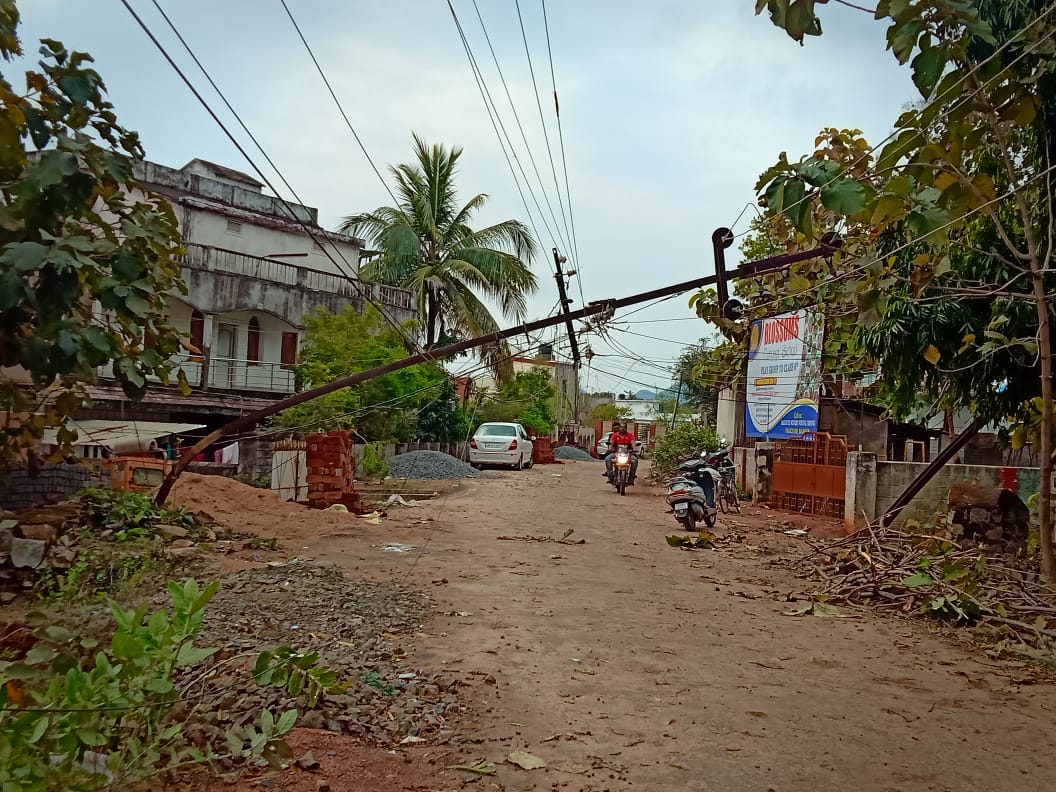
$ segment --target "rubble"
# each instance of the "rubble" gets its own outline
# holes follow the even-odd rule
[[[559,446],[554,449],[554,457],[560,460],[583,461],[598,461],[586,451],[577,447],[565,445],[566,446]]]
[[[480,473],[468,464],[448,454],[436,451],[418,450],[391,457],[388,461],[391,476],[395,478],[422,479],[450,479],[480,477]]]
[[[242,724],[263,706],[278,711],[291,707],[299,709],[299,726],[359,735],[390,746],[409,735],[434,739],[448,739],[454,734],[448,720],[462,709],[456,694],[463,681],[455,677],[432,674],[406,667],[407,644],[429,612],[429,603],[422,595],[395,585],[347,578],[335,567],[309,563],[240,571],[221,580],[221,589],[206,610],[204,624],[195,644],[220,648],[220,657],[249,654],[286,645],[300,652],[319,652],[321,664],[334,670],[347,686],[342,693],[325,693],[314,708],[308,706],[304,693],[295,700],[275,688],[263,688],[243,676],[240,682],[221,674],[207,681],[206,694],[213,690],[220,707],[218,727]]]

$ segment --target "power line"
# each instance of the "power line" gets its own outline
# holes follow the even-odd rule
[[[474,7],[501,82],[518,128],[545,202],[556,227],[561,244],[567,248],[568,244],[564,238],[560,236],[560,226],[546,190],[533,153],[504,75],[485,23],[481,14],[477,0],[473,0]]]
[[[346,113],[331,84],[288,6],[286,0],[280,0],[293,26],[330,94],[342,117],[371,167],[392,199],[397,210],[403,213],[399,203],[369,153]]]
[[[276,195],[292,218],[318,246],[340,272],[340,265],[319,241],[312,229],[283,197],[233,134],[193,84],[149,27],[132,7],[129,0],[121,0],[123,5],[206,111],[213,119],[267,187]],[[371,296],[364,292],[358,278],[348,278],[363,299],[376,307],[384,318],[407,342],[410,348],[417,349],[417,345]],[[201,69],[201,64],[195,59]]]
[[[555,188],[567,236],[571,237],[565,215],[557,174],[543,112],[529,46],[520,6],[519,0],[515,0],[515,6],[522,35],[535,97],[544,138],[554,180]],[[569,255],[575,255],[573,250],[568,249]],[[575,264],[578,268],[578,256]]]
[[[557,124],[561,158],[565,184],[565,192],[568,205],[569,222],[571,227],[572,246],[579,279],[577,283],[581,299],[581,303],[586,304],[582,286],[582,264],[579,256],[578,243],[574,221],[565,149],[553,58],[545,0],[541,0],[544,25],[552,83],[555,113]]]
[[[483,102],[516,186],[537,238],[541,238],[515,170],[519,169],[541,220],[556,247],[558,237],[550,227],[545,215],[513,146],[497,108],[488,88],[463,28],[451,1],[446,0],[448,6],[469,62]],[[514,159],[517,163],[517,169],[514,168]],[[505,135],[506,143],[502,142]]]

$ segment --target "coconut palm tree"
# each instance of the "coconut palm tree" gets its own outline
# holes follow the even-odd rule
[[[521,322],[526,316],[526,297],[537,289],[537,281],[529,266],[538,246],[526,226],[517,220],[508,220],[474,231],[470,226],[472,216],[483,206],[489,196],[479,193],[460,208],[455,187],[456,166],[463,149],[427,144],[414,134],[415,162],[391,167],[398,205],[345,217],[339,230],[363,238],[380,253],[360,270],[364,279],[407,288],[415,292],[427,347],[433,347],[459,337],[478,337],[499,329],[498,321],[483,300],[488,299],[498,305],[504,317]],[[484,346],[479,355],[500,380],[513,374],[506,343]]]

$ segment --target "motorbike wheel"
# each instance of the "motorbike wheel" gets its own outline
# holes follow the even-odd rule
[[[711,528],[715,526],[717,519],[717,515],[709,510],[711,509],[705,511],[704,521],[707,527]]]
[[[696,519],[692,512],[688,512],[683,518],[679,519],[679,522],[683,525],[685,530],[689,532],[696,532]]]
[[[716,485],[716,489],[715,498],[720,511],[723,513],[728,513],[728,507],[726,501],[725,483],[723,482]]]
[[[618,475],[617,486],[618,491],[621,496],[625,495],[627,478],[627,474],[625,470],[621,470]]]

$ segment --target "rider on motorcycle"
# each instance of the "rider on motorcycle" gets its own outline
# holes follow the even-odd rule
[[[634,453],[636,440],[635,435],[625,429],[625,425],[617,421],[613,423],[612,430],[608,438],[608,452],[604,458],[606,466],[606,476],[610,481],[613,477],[613,457],[619,444],[628,446],[631,456],[631,464],[630,475],[628,483],[633,484],[635,479],[638,463],[638,456]]]

